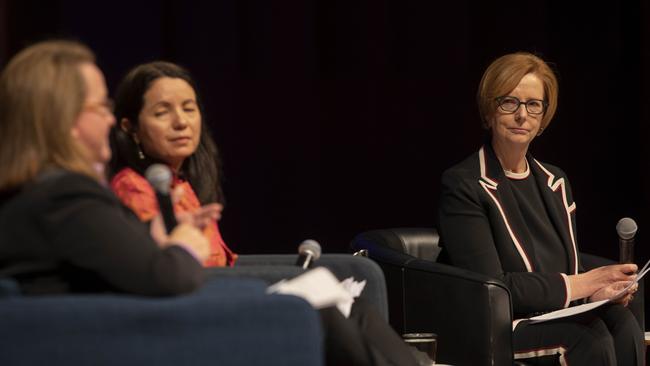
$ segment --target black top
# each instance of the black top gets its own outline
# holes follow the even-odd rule
[[[113,291],[147,295],[169,295],[189,292],[198,287],[203,279],[201,264],[183,248],[173,245],[162,250],[150,236],[148,226],[142,223],[107,189],[94,180],[84,175],[58,170],[41,175],[37,180],[16,191],[0,195],[0,277],[10,276],[17,279],[24,293],[28,294]]]
[[[491,146],[486,144],[479,151],[443,173],[438,226],[442,246],[441,261],[501,280],[510,290],[515,318],[528,316],[533,313],[555,310],[569,305],[569,292],[562,274],[571,275],[581,271],[577,255],[575,209],[570,186],[565,173],[557,167],[537,161],[530,154],[526,156],[530,171],[530,180],[537,188],[545,210],[538,209],[536,204],[522,210],[520,203],[527,200],[518,200],[513,185],[506,176]],[[566,263],[561,271],[553,267],[558,260]],[[549,240],[553,241],[553,246],[543,246],[538,243]],[[531,225],[531,216],[539,216],[537,224]],[[548,231],[539,237],[539,231]],[[548,239],[557,235],[559,240]]]
[[[561,240],[551,222],[540,192],[532,176],[528,175],[525,179],[509,179],[515,199],[531,234],[532,245],[539,263],[537,269],[542,272],[556,272],[567,273],[568,269],[567,259],[565,255],[558,255],[558,253],[563,253],[564,249]]]

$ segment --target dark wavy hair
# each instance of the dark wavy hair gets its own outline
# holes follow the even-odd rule
[[[179,174],[188,181],[197,195],[201,204],[224,201],[220,181],[221,172],[220,157],[216,144],[212,138],[205,117],[204,108],[195,82],[188,71],[181,66],[168,62],[157,61],[136,66],[129,71],[119,84],[115,97],[115,115],[117,123],[111,130],[110,137],[112,152],[112,158],[109,165],[109,175],[110,179],[122,169],[128,167],[143,175],[148,166],[159,161],[145,155],[145,159],[140,159],[138,147],[130,134],[122,130],[120,121],[127,118],[135,131],[139,128],[139,115],[144,103],[144,96],[155,80],[163,77],[176,78],[186,81],[195,91],[198,107],[201,114],[201,134],[199,143],[195,152],[183,162]]]

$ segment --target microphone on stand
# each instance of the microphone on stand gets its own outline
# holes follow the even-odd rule
[[[619,220],[616,226],[617,233],[619,237],[619,263],[633,263],[634,259],[634,238],[638,228],[636,223],[633,219],[625,217]]]
[[[314,240],[309,239],[304,241],[299,245],[298,250],[299,255],[297,260],[296,265],[305,269],[309,268],[312,262],[318,260],[321,254],[321,247],[319,243]]]
[[[167,233],[169,233],[177,226],[177,222],[173,207],[172,201],[170,193],[172,178],[171,170],[166,165],[160,164],[152,164],[145,172],[145,177],[154,189],[155,190],[160,212],[163,218]]]

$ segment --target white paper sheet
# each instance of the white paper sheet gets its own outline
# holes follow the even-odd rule
[[[283,280],[271,286],[267,289],[267,293],[273,293],[288,294],[300,297],[309,302],[314,308],[319,309],[331,306],[336,306],[344,316],[349,317],[354,298],[359,296],[365,286],[366,281],[357,282],[351,277],[341,282],[327,269],[323,267],[318,267],[289,280]]]

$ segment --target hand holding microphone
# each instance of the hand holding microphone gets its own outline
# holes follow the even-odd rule
[[[190,223],[183,223],[179,224],[176,218],[170,193],[171,189],[172,174],[170,169],[166,165],[160,164],[153,164],[145,171],[145,177],[155,190],[161,216],[164,222],[164,228],[168,236],[160,235],[154,235],[155,227],[159,225],[155,217],[152,223],[152,235],[163,248],[172,245],[179,245],[184,247],[192,253],[198,261],[203,261],[210,255],[210,245],[208,240],[199,229]],[[219,206],[206,209],[206,216],[212,217],[218,214],[222,207],[218,205]]]
[[[174,228],[168,237],[167,241],[162,246],[163,248],[172,245],[180,245],[190,252],[199,262],[206,260],[210,254],[210,246],[209,241],[202,232],[195,227],[189,224],[181,223]]]
[[[181,222],[173,229],[171,233],[167,234],[164,225],[162,217],[158,215],[152,220],[150,233],[153,239],[158,243],[159,247],[163,249],[173,245],[179,245],[189,250],[198,261],[204,261],[210,254],[210,243],[206,236],[197,228],[191,224]]]

